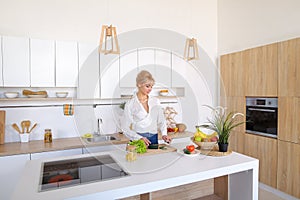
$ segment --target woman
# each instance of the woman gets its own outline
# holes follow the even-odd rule
[[[163,111],[163,108],[161,107],[159,99],[154,97],[149,96],[149,92],[150,93],[155,82],[151,74],[147,71],[143,70],[137,75],[136,80],[136,85],[138,90],[133,96],[125,105],[124,113],[125,115],[125,121],[123,129],[124,132],[127,137],[132,140],[142,139],[148,147],[151,144],[158,144],[158,131],[160,131],[162,135],[162,138],[165,142],[170,143],[171,139],[167,134],[167,129],[166,122]]]

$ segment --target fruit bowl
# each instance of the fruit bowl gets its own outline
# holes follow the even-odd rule
[[[199,146],[200,148],[204,150],[208,150],[213,149],[213,147],[218,143],[216,142],[208,142],[196,141],[195,142],[194,137],[191,137],[192,142]]]

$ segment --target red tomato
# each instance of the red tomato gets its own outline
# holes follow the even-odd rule
[[[193,145],[190,145],[186,146],[186,148],[189,152],[193,152],[195,150],[195,146]]]

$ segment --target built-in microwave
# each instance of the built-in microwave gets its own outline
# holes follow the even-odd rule
[[[246,132],[249,133],[257,134],[265,136],[277,138],[277,134],[278,114],[278,99],[276,98],[258,97],[255,98],[251,97],[247,97],[246,100]]]

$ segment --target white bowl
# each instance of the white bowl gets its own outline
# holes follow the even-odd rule
[[[5,92],[4,94],[6,98],[14,98],[18,97],[19,93],[17,92]]]
[[[68,92],[56,92],[56,96],[59,98],[64,98],[68,96]]]
[[[162,96],[168,96],[169,92],[160,92],[159,94]]]

